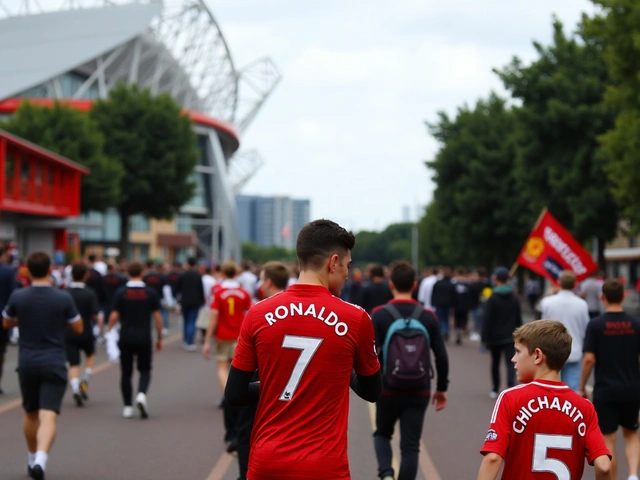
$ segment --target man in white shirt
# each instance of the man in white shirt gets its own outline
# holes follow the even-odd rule
[[[251,270],[251,265],[247,262],[243,262],[243,272],[235,278],[241,285],[251,296],[254,301],[256,297],[256,292],[258,281],[258,277]]]
[[[433,287],[439,278],[438,275],[438,268],[427,268],[428,274],[421,282],[419,287],[417,299],[423,304],[426,309],[435,310],[431,302]]]
[[[576,277],[573,271],[565,270],[560,275],[559,280],[561,289],[558,293],[544,298],[541,302],[540,306],[543,319],[550,319],[557,320],[564,324],[571,335],[572,339],[571,353],[564,367],[561,371],[561,380],[575,391],[579,392],[583,345],[587,327],[590,319],[587,303],[573,292],[576,282]]]

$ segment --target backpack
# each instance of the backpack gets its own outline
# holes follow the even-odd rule
[[[430,352],[430,337],[428,331],[418,319],[425,308],[419,303],[408,318],[404,318],[393,304],[387,304],[383,307],[391,314],[394,320],[387,332],[383,346],[383,377],[387,386],[392,389],[405,390],[420,390],[426,387],[431,377]]]

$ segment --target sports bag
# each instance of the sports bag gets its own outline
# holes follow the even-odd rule
[[[394,320],[387,332],[383,346],[383,377],[387,386],[391,389],[404,390],[420,390],[426,387],[431,376],[430,355],[430,336],[423,324],[418,320],[423,311],[423,306],[419,303],[410,316],[405,319],[393,304],[387,304],[383,307],[391,314]]]

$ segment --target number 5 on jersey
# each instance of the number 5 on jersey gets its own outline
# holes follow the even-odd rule
[[[285,335],[283,341],[282,348],[288,348],[301,350],[300,354],[285,388],[279,398],[282,401],[290,401],[293,397],[301,378],[310,362],[323,340],[319,338]]]

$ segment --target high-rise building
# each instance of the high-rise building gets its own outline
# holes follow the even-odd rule
[[[262,246],[280,246],[291,249],[295,247],[296,238],[300,229],[310,220],[310,200],[292,199],[284,196],[270,197],[242,195],[237,195],[236,200],[240,238],[242,242],[253,242]]]

